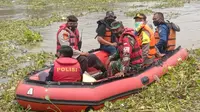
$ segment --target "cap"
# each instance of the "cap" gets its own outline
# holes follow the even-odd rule
[[[146,20],[146,15],[142,13],[137,13],[134,18],[134,19],[138,18]]]
[[[111,29],[116,29],[122,26],[123,26],[122,21],[115,21],[111,23]]]
[[[116,18],[116,17],[113,11],[107,11],[106,13],[106,17],[112,17]]]
[[[77,17],[73,15],[69,15],[68,17],[67,15],[67,21],[70,22],[77,22],[78,20],[78,18]]]

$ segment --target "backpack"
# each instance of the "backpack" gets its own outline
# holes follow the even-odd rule
[[[172,29],[177,32],[180,32],[180,27],[176,24],[172,22],[171,23],[168,19],[167,21],[166,24],[170,30],[171,29]]]
[[[171,51],[175,49],[176,43],[176,32],[180,32],[180,29],[178,25],[174,24],[175,23],[168,21],[170,20],[167,20],[166,25],[168,26],[169,30],[168,40],[167,45],[167,49],[166,47],[167,51]]]
[[[98,21],[97,22],[98,26],[96,30],[96,34],[97,33],[99,28],[102,24],[106,26],[106,28],[111,29],[111,27],[102,19]]]

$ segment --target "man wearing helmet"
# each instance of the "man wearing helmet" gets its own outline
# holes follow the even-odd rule
[[[111,33],[111,28],[110,26],[113,21],[115,21],[116,17],[117,16],[115,16],[113,11],[107,11],[106,14],[105,18],[101,20],[97,21],[98,27],[96,30],[97,34],[96,39],[97,37],[97,39],[100,44],[100,49],[101,49],[107,52],[111,55],[115,53],[116,52],[116,48],[117,44],[115,39],[115,35],[113,35],[112,31]]]

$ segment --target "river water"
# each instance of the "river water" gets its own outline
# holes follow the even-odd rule
[[[179,25],[182,31],[177,33],[177,46],[180,45],[185,48],[191,49],[192,48],[199,48],[200,46],[200,40],[199,36],[200,28],[200,2],[192,2],[184,5],[184,7],[177,8],[157,9],[153,9],[153,11],[159,11],[164,13],[165,14],[165,18]],[[94,49],[99,47],[99,42],[98,44],[97,40],[93,38],[97,35],[95,31],[97,27],[97,23],[96,23],[99,19],[103,19],[105,16],[105,12],[94,12],[96,13],[91,13],[84,16],[78,18],[79,20],[79,25],[78,27],[83,40],[82,51],[87,51],[91,49]],[[35,30],[40,32],[43,37],[44,41],[41,44],[41,45],[31,50],[30,52],[35,52],[44,51],[51,52],[55,53],[56,49],[56,33],[60,25],[64,23],[65,22],[55,22],[49,26],[42,28],[36,28]],[[123,22],[124,26],[133,28],[134,24],[134,21],[132,17],[126,17],[124,13],[128,10],[132,10],[127,8],[128,7],[134,5],[140,5],[144,6],[141,8],[147,7],[152,5],[152,3],[138,3],[133,2],[135,3],[125,3],[117,4],[120,8],[117,9],[119,10],[114,11],[117,17],[117,20],[119,20]],[[15,19],[22,19],[27,17],[29,12],[25,11],[24,5],[19,7],[9,8],[0,8],[0,19],[8,19],[6,18]],[[152,24],[152,16],[153,14],[147,16],[148,23]],[[6,82],[5,78],[1,79],[0,77],[0,83],[2,82]],[[179,16],[170,18],[172,17],[170,16],[174,14],[179,14],[177,15]],[[46,12],[43,14],[47,14]]]
[[[157,9],[153,9],[153,11],[158,11],[162,12],[166,15],[169,15],[165,17],[165,18],[179,25],[181,29],[181,31],[177,33],[177,46],[180,45],[185,48],[191,49],[192,48],[199,48],[200,46],[200,40],[199,36],[200,26],[200,2],[194,2],[189,4],[185,4],[184,7],[178,8]],[[82,35],[83,41],[82,51],[87,51],[94,48],[98,48],[99,44],[96,39],[93,38],[97,35],[95,31],[97,27],[97,25],[96,21],[105,17],[105,12],[100,12],[98,13],[92,13],[85,16],[79,17],[79,25],[78,27]],[[61,22],[57,23],[54,23],[50,26],[43,28],[38,29],[44,38],[44,40],[39,49],[40,50],[42,50],[55,53],[56,45],[56,33],[59,27],[58,26],[65,22]],[[116,15],[118,20],[122,21],[125,26],[133,28],[134,26],[134,21],[132,17],[126,17],[124,13],[126,11],[125,9],[127,5],[131,6],[133,3],[132,4],[128,3],[130,4],[124,5],[120,5],[123,6],[120,10],[114,11]],[[150,16],[147,16],[148,23],[152,24],[152,15],[148,15]],[[171,18],[171,15],[178,13],[178,17]],[[38,49],[35,49],[34,52],[38,52]]]

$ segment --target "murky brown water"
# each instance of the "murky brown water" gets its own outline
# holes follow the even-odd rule
[[[182,47],[190,49],[193,48],[200,48],[200,40],[199,36],[200,28],[200,2],[193,2],[189,4],[185,4],[185,6],[180,8],[155,9],[153,10],[162,12],[166,15],[170,13],[179,13],[179,17],[170,19],[170,16],[166,17],[166,19],[169,19],[179,25],[181,29],[181,32],[177,33],[177,45],[181,45]],[[82,33],[83,43],[82,50],[85,51],[99,47],[99,43],[93,38],[97,35],[95,31],[97,27],[96,21],[105,17],[105,12],[100,12],[98,13],[92,13],[85,16],[79,17],[79,24],[78,28],[79,28],[81,35]],[[42,50],[44,51],[51,52],[55,53],[56,47],[56,33],[59,27],[62,23],[58,22],[60,23],[54,23],[51,25],[44,28],[36,29],[38,31],[43,35],[44,40],[39,48],[32,49],[31,52],[38,52]],[[125,11],[127,11],[127,6],[138,5],[142,5],[145,7],[153,4],[149,3],[132,3],[126,4],[128,3],[122,3],[124,4],[119,4],[117,5],[121,8],[119,10],[115,11],[114,11],[117,16],[117,20],[122,20],[125,26],[133,28],[134,24],[134,21],[132,17],[126,17],[124,14]],[[17,11],[12,10],[14,11],[4,9],[0,9],[0,18],[18,18],[25,17],[24,14],[28,13],[21,7],[21,10],[19,7]],[[152,24],[152,15],[148,17],[148,22]],[[0,82],[4,81],[5,80],[0,78]]]

